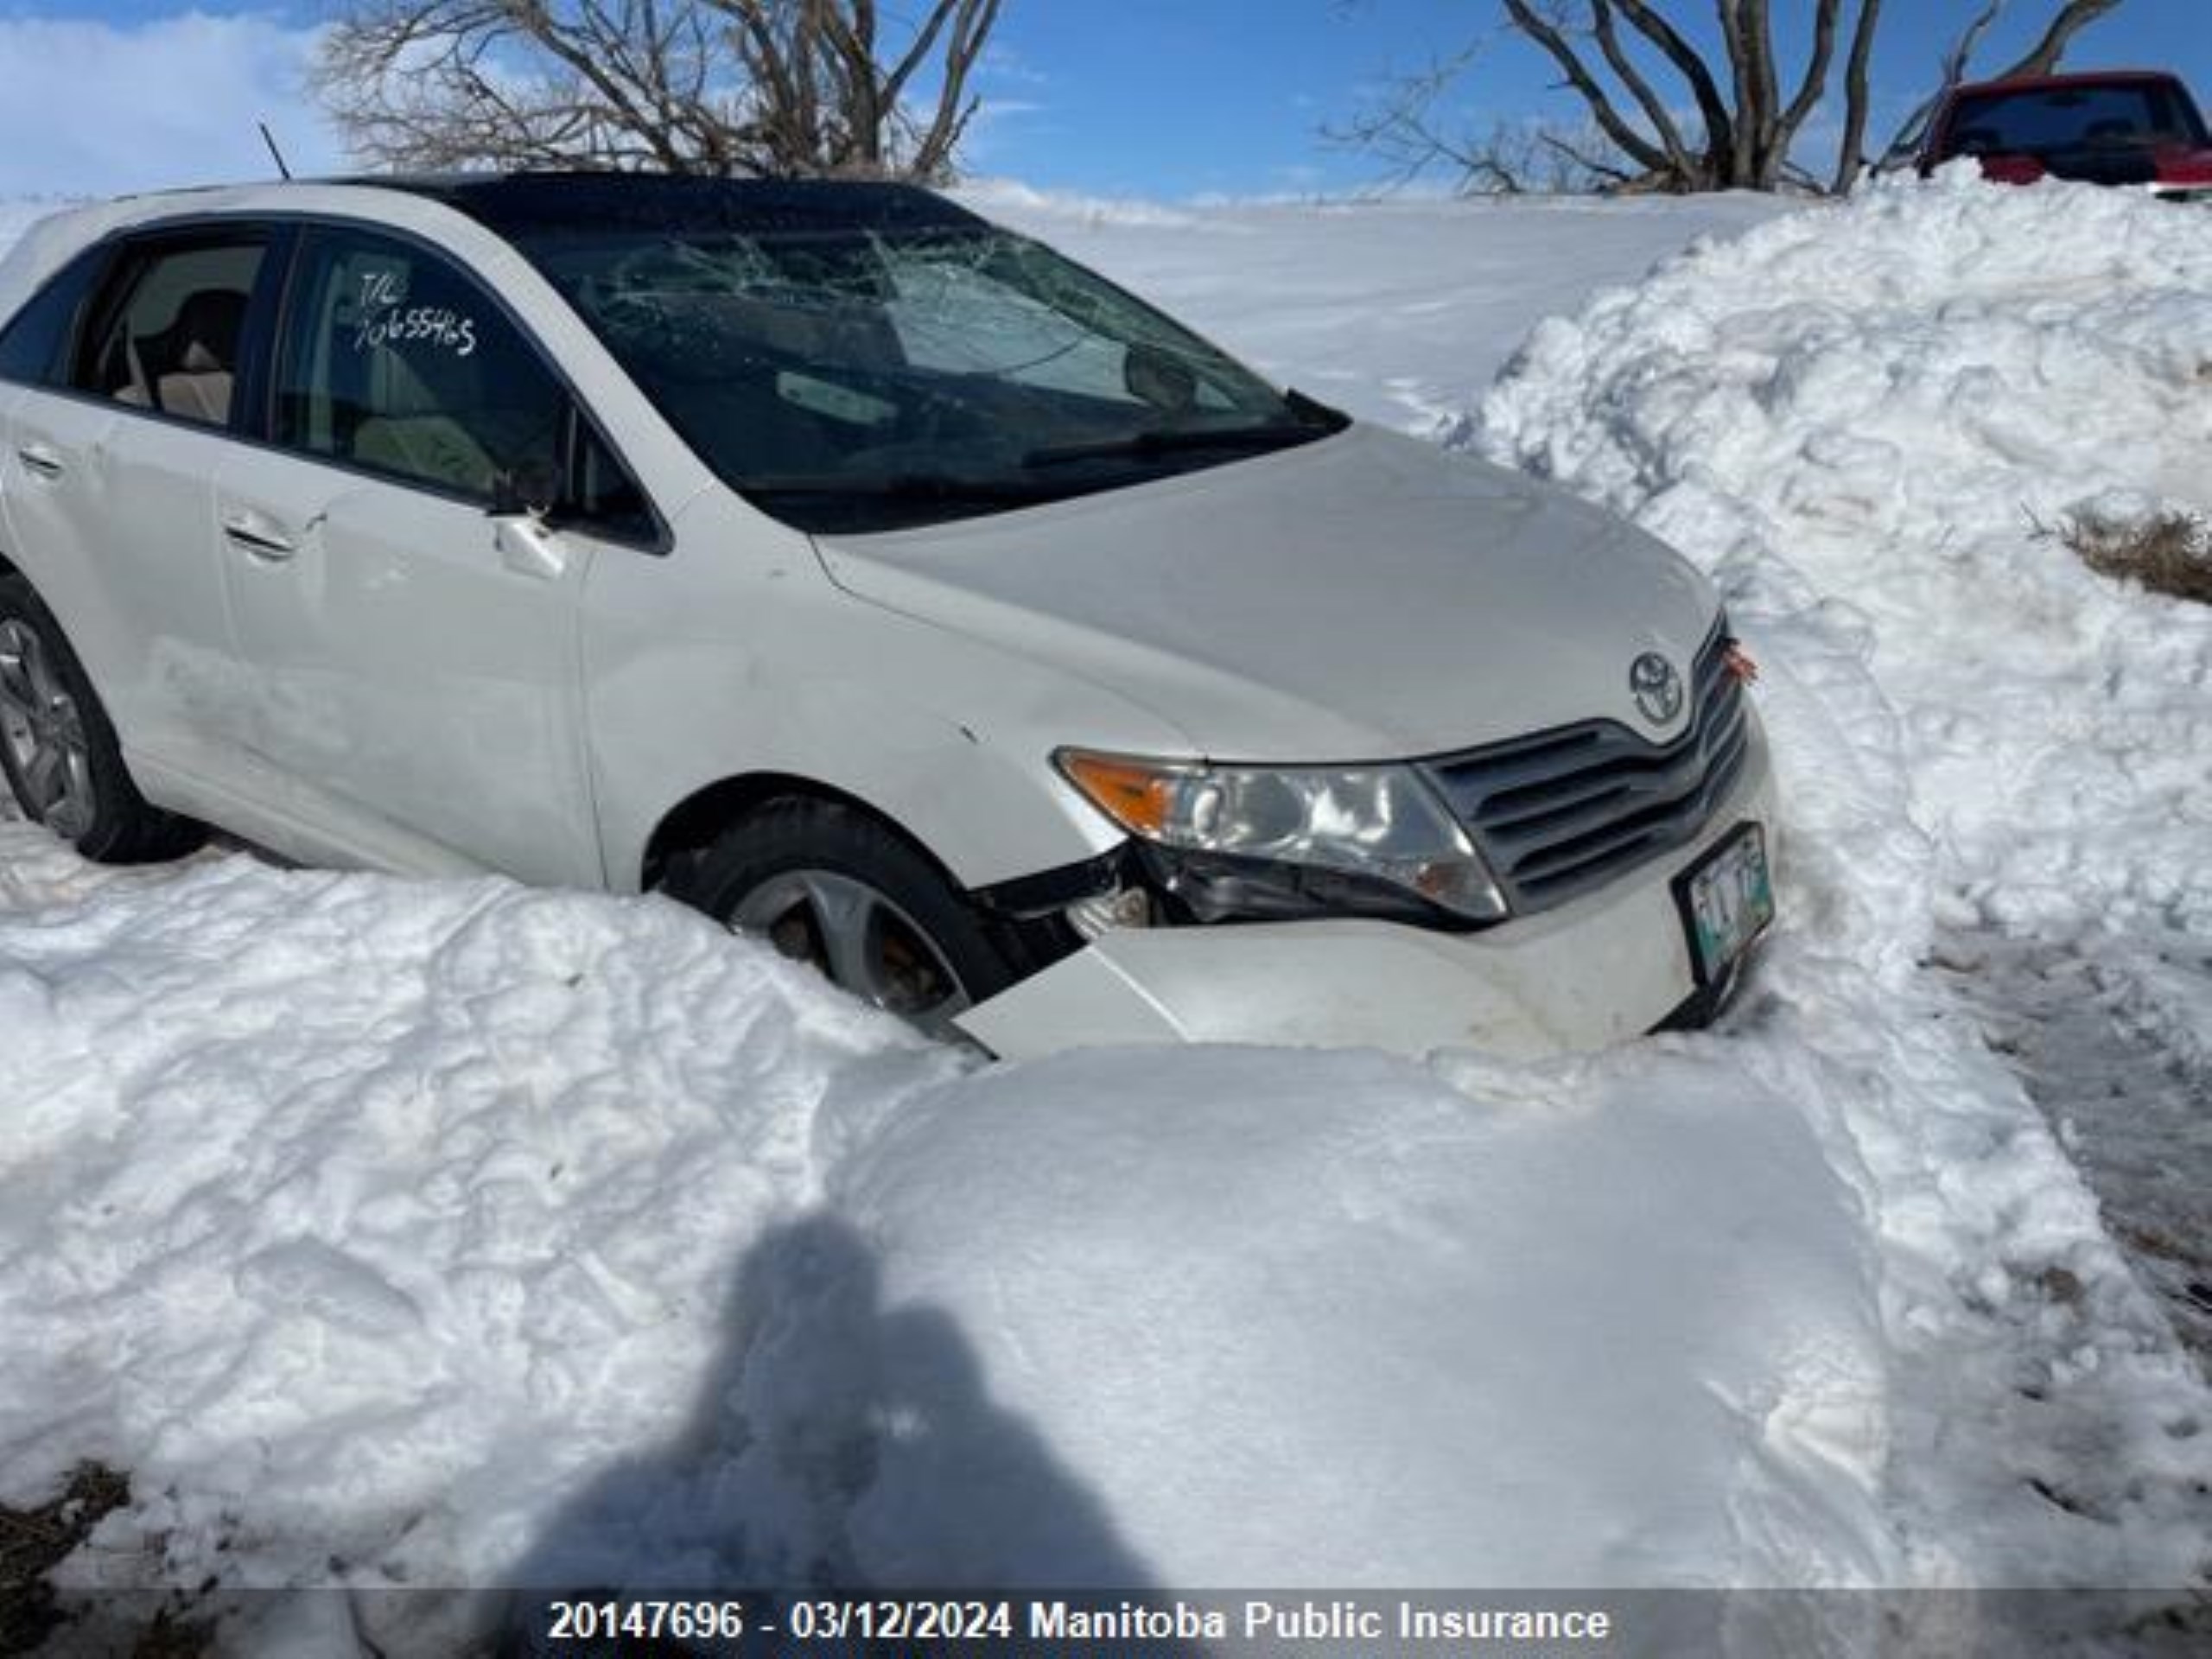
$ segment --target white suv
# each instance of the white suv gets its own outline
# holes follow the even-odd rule
[[[817,963],[841,987],[1010,1056],[1089,1042],[1182,1039],[1538,1050],[1592,1046],[1712,1013],[1771,912],[1768,761],[1738,652],[1707,582],[1649,537],[1551,487],[1352,423],[1260,377],[1106,281],[932,194],[898,186],[486,175],[233,188],[140,198],[44,221],[0,269],[0,758],[22,806],[95,858],[170,855],[209,822],[302,861],[671,894]]]

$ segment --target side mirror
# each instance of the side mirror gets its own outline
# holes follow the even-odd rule
[[[495,475],[493,500],[488,511],[493,517],[525,517],[543,520],[553,512],[563,492],[559,469],[548,461],[533,459]]]

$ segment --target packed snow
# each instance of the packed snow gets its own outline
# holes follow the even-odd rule
[[[2212,1586],[2212,1396],[1989,1023],[2024,950],[2095,964],[2113,1020],[2088,1022],[2070,1077],[2155,1063],[2202,1099],[2212,899],[2197,868],[2212,813],[2212,614],[2095,578],[2037,529],[2089,499],[2210,507],[2212,238],[2202,216],[2085,187],[1978,188],[1952,175],[1786,214],[1769,202],[1168,208],[995,194],[984,202],[1165,302],[1283,378],[1376,417],[1558,478],[1647,523],[1717,575],[1757,658],[1783,792],[1782,925],[1726,1028],[1540,1064],[1243,1050],[1106,1051],[996,1068],[934,1046],[669,904],[278,869],[233,850],[151,871],[94,870],[24,824],[0,824],[0,1503],[30,1502],[88,1456],[129,1471],[134,1497],[62,1570],[79,1585],[912,1583],[1351,1586],[2135,1586],[2178,1596]],[[1792,1632],[1793,1652],[1850,1651],[1834,1609]],[[1712,1652],[1776,1651],[1758,1628],[1718,1631]]]
[[[1185,207],[1035,191],[1012,182],[988,181],[961,193],[974,210],[1037,235],[1192,323],[1275,378],[1370,421],[1426,434],[1454,423],[1536,322],[1604,285],[1636,281],[1659,258],[1700,235],[1738,232],[1787,209],[1777,198],[1744,193],[1693,199],[1474,200],[1445,204],[1389,200],[1319,204],[1259,203]]]
[[[2212,612],[2091,573],[2065,539],[2069,523],[2212,522],[2212,225],[2123,193],[2078,187],[1993,191],[1965,165],[1927,185],[1879,190],[1846,213],[1797,215],[1683,261],[1648,283],[1542,325],[1461,434],[1491,457],[1559,479],[1638,519],[1715,570],[1746,629],[1773,635],[1783,788],[1826,850],[1854,855],[1843,819],[1821,823],[1827,775],[1851,764],[1904,782],[1909,822],[1925,833],[1935,906],[1879,918],[1878,937],[1952,968],[2063,1126],[2077,1128],[2126,1230],[2151,1244],[2186,1319],[2212,1313],[2212,1183],[2202,1155],[2212,1100],[2212,886],[2203,870],[2212,836]],[[1835,727],[1827,706],[1802,720],[1786,677],[1813,652],[1857,658],[1895,720],[1893,728]]]

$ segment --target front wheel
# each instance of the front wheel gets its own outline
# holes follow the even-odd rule
[[[1020,942],[976,908],[913,847],[865,813],[828,801],[788,799],[772,803],[746,817],[707,847],[672,860],[664,887],[669,894],[739,931],[763,938],[786,957],[810,963],[836,986],[939,1037],[953,1036],[957,1015],[1013,983],[1023,969]]]
[[[112,726],[54,617],[26,580],[12,575],[0,580],[0,768],[23,812],[95,861],[134,863],[181,855],[205,838],[201,826],[153,807],[139,794],[127,772]]]

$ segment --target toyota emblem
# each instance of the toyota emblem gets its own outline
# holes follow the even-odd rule
[[[1653,725],[1663,727],[1672,721],[1680,712],[1683,702],[1683,685],[1678,671],[1665,657],[1653,651],[1638,656],[1631,664],[1628,680],[1637,707]]]

